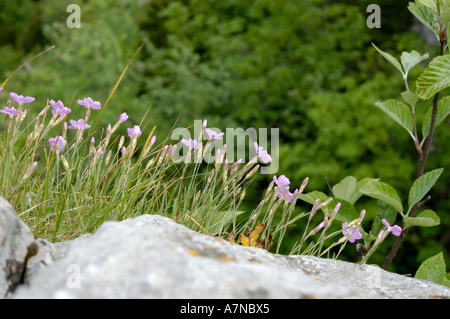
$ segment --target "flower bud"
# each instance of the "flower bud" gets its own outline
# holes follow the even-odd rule
[[[209,185],[212,180],[212,179],[214,175],[215,170],[213,168],[209,175],[207,181],[207,185]]]
[[[315,234],[325,226],[325,222],[323,220],[319,225],[314,228],[308,235],[307,237],[311,236]]]
[[[125,137],[123,136],[122,135],[119,141],[118,147],[118,151],[121,151],[122,149],[123,144],[124,144]]]
[[[328,198],[328,199],[324,201],[324,202],[319,205],[318,204],[317,210],[321,209],[328,205],[333,199],[334,198]]]
[[[113,151],[109,150],[106,156],[105,161],[105,166],[107,166],[110,160],[110,159],[112,152]]]
[[[90,145],[89,154],[92,154],[95,150],[95,137],[92,137],[91,140]]]
[[[66,171],[68,172],[69,170],[69,165],[67,160],[62,154],[61,156],[61,160]]]
[[[29,178],[34,171],[37,166],[37,161],[36,161],[32,163],[27,167],[27,168],[26,172],[22,180],[25,180]]]
[[[260,165],[256,165],[245,177],[244,180],[250,179],[249,178],[253,175],[254,175],[255,172],[259,169]]]
[[[302,183],[300,188],[299,193],[302,193],[305,188],[307,185],[309,181],[309,178],[308,177],[304,179]]]

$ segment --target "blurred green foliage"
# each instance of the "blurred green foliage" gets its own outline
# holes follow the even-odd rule
[[[52,44],[56,47],[33,62],[14,76],[6,85],[6,90],[36,97],[39,103],[32,103],[33,112],[38,112],[47,99],[62,100],[66,106],[72,104],[72,119],[84,117],[84,110],[75,100],[87,96],[104,103],[120,74],[135,51],[142,42],[146,45],[134,61],[99,122],[101,128],[116,122],[120,113],[127,112],[131,117],[120,133],[125,134],[125,128],[140,123],[150,106],[150,126],[157,125],[158,142],[165,138],[180,115],[178,126],[187,127],[195,120],[207,118],[209,126],[223,129],[230,127],[280,128],[280,173],[288,176],[294,186],[308,176],[311,180],[306,191],[319,190],[328,193],[324,176],[334,185],[346,176],[379,178],[397,189],[405,199],[417,171],[417,155],[408,135],[374,106],[374,102],[398,96],[403,89],[403,81],[373,48],[371,42],[398,57],[403,50],[415,50],[435,56],[438,49],[425,45],[412,30],[413,18],[406,8],[408,1],[268,0],[241,1],[237,0],[153,0],[149,1],[115,0],[54,1],[50,0],[2,0],[0,4],[0,74],[4,79],[22,63]],[[436,133],[427,168],[447,167],[432,192],[433,200],[426,204],[439,213],[442,223],[439,227],[411,231],[391,269],[403,273],[413,273],[424,259],[442,250],[449,265],[450,228],[449,171],[450,151],[446,143],[450,139],[448,125],[443,124]],[[253,192],[247,194],[246,209],[250,210],[256,206],[272,176],[261,176],[256,181]],[[366,25],[368,3],[378,3],[382,9],[382,29],[368,29]],[[81,7],[81,29],[68,29],[66,7],[73,2]],[[358,209],[366,208],[370,219],[376,214],[376,202],[360,200]],[[386,242],[371,262],[380,264],[393,243]],[[419,66],[410,72],[410,79],[415,79],[422,71]],[[419,120],[423,117],[427,104],[417,106]],[[8,98],[4,92],[0,97],[1,104]]]

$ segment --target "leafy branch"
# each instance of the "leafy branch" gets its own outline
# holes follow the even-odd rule
[[[439,219],[433,211],[426,210],[417,215],[418,210],[423,203],[422,199],[434,184],[441,173],[442,169],[437,170],[424,174],[426,164],[429,154],[435,129],[450,112],[450,106],[447,99],[439,99],[441,91],[450,86],[450,55],[445,55],[445,50],[447,43],[448,24],[450,23],[450,6],[442,1],[420,0],[410,4],[408,8],[416,18],[435,33],[440,44],[440,55],[433,59],[422,75],[416,80],[416,94],[410,92],[407,83],[407,73],[411,67],[429,57],[427,54],[422,56],[415,51],[402,54],[401,64],[393,57],[374,46],[383,56],[401,72],[405,81],[407,92],[401,95],[410,106],[410,111],[405,103],[390,100],[383,102],[377,102],[376,106],[388,115],[404,128],[412,137],[419,156],[419,164],[416,181],[411,188],[408,202],[409,208],[403,219],[405,227],[387,256],[382,269],[387,268],[391,263],[403,241],[410,227],[418,225],[427,226],[433,226],[439,223]],[[432,106],[427,113],[422,129],[423,140],[419,142],[417,132],[414,108],[418,98],[427,100],[434,96]]]

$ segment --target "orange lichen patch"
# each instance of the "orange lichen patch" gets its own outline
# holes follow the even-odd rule
[[[220,238],[215,238],[217,242],[219,242],[221,244],[225,244],[226,242],[224,239]]]
[[[449,297],[441,295],[442,294],[436,293],[431,293],[430,296],[431,299],[450,299]]]
[[[188,249],[186,252],[191,255],[198,256],[202,255],[201,254],[198,250],[192,249]]]
[[[236,260],[235,258],[231,257],[224,257],[226,256],[218,258],[219,261],[226,262],[235,262]]]
[[[260,263],[260,260],[259,260],[255,258],[252,258],[248,260],[251,262],[256,263]]]
[[[325,282],[325,281],[319,278],[315,277],[311,277],[313,280],[321,282]]]

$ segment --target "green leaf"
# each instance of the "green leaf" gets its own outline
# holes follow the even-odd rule
[[[339,221],[344,222],[349,222],[359,217],[359,214],[354,207],[350,203],[345,200],[334,198],[328,205],[321,210],[323,210],[327,207],[330,215],[334,208],[340,201],[341,206],[335,218]],[[313,191],[306,194],[300,194],[299,197],[302,200],[310,204],[314,204],[317,199],[320,199],[320,202],[323,202],[330,197],[323,193],[319,191]]]
[[[376,216],[372,222],[371,235],[375,237],[376,238],[383,227],[385,227],[382,223],[382,219],[385,219],[390,225],[394,224],[395,220],[396,220],[397,212],[391,205],[389,205],[382,201],[379,201],[378,204],[379,209]]]
[[[333,186],[332,190],[334,195],[336,198],[345,200],[349,202],[350,202],[352,196],[355,190],[356,184],[357,181],[355,177],[351,176],[347,176],[349,177],[345,177],[342,181],[337,184]]]
[[[448,272],[444,278],[442,285],[443,285],[450,288],[450,271],[449,274]]]
[[[412,107],[414,107],[419,99],[419,98],[416,94],[411,91],[405,91],[401,93],[402,98]]]
[[[435,17],[437,13],[437,8],[431,8],[425,5],[418,3],[410,2],[408,6],[409,11],[423,24],[432,31],[436,36],[436,38],[439,42],[439,25]]]
[[[376,102],[375,105],[390,117],[397,123],[403,127],[415,141],[415,139],[413,132],[413,121],[412,114],[410,108],[405,104],[392,99],[382,102]]]
[[[408,52],[403,52],[401,56],[401,61],[404,71],[404,78],[406,78],[409,71],[411,69],[416,65],[422,61],[429,58],[428,52],[427,54],[422,55],[416,51],[412,50],[414,51]]]
[[[350,222],[358,218],[359,218],[359,214],[353,205],[346,201],[347,200],[339,199],[334,199],[328,206],[332,208],[330,212],[329,208],[329,213],[330,215],[332,210],[340,201],[341,205],[341,206],[337,214],[336,215],[335,219],[341,222]]]
[[[448,55],[438,56],[433,59],[429,65],[419,77],[416,82],[416,93],[420,98],[425,100],[430,98],[437,93],[450,86],[450,55],[446,54]]]
[[[420,279],[427,280],[438,284],[442,284],[445,278],[446,272],[446,267],[442,252],[425,260],[420,266],[415,275],[415,278]]]
[[[446,279],[444,279],[442,283],[442,285],[447,287],[450,288],[450,280]]]
[[[447,9],[442,10],[440,16],[439,14],[439,19],[440,23],[446,25],[444,24],[449,24],[450,20],[450,8],[445,8]]]
[[[371,181],[366,184],[360,191],[364,194],[370,197],[378,199],[390,205],[395,209],[402,214],[403,210],[402,203],[395,189],[391,186],[385,183],[377,181]]]
[[[436,3],[436,1],[434,0],[419,0],[417,1],[424,5],[432,9],[436,9],[437,8]]]
[[[352,205],[364,194],[360,191],[368,182],[375,181],[379,181],[379,179],[373,178],[364,178],[359,181],[356,184],[355,190],[350,199],[349,201]]]
[[[435,129],[450,113],[450,96],[446,96],[446,97],[441,98],[438,103],[435,124]],[[421,146],[423,144],[427,137],[429,133],[431,123],[432,107],[430,107],[427,112],[424,119],[422,127],[422,133],[423,137],[421,142]]]
[[[374,44],[372,42],[372,46],[388,61],[402,73],[402,75],[404,75],[401,64],[400,63],[397,59],[388,53],[385,52],[380,49]]]
[[[317,199],[320,199],[320,202],[322,202],[331,197],[329,195],[328,197],[325,193],[318,191],[314,191],[304,194],[300,194],[299,197],[302,200],[310,204],[314,204]]]
[[[430,172],[426,173],[414,181],[409,193],[408,202],[409,208],[408,213],[416,203],[423,199],[423,198],[428,192],[437,180],[441,174],[444,168],[439,168],[441,169],[436,169]]]
[[[410,226],[429,227],[436,226],[440,224],[440,219],[439,217],[434,211],[430,210],[425,210],[421,212],[415,217],[410,217],[404,216],[403,221],[405,224],[405,228],[412,227]]]

